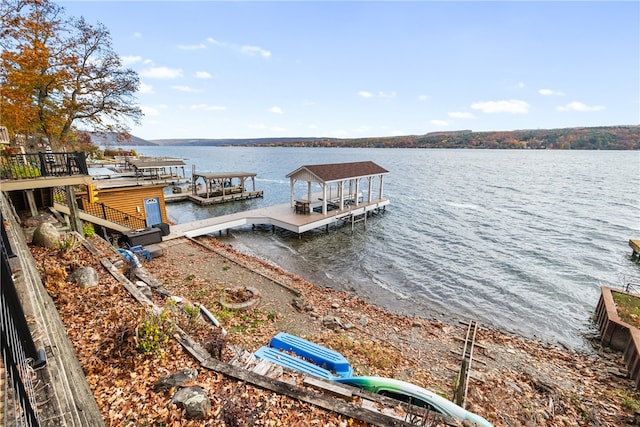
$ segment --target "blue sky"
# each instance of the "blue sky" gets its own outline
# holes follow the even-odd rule
[[[103,23],[111,32],[113,47],[127,66],[137,71],[142,84],[137,99],[145,115],[140,126],[132,126],[132,135],[147,139],[180,138],[329,137],[351,138],[418,134],[465,129],[481,131],[640,124],[640,2],[544,2],[422,1],[400,2],[357,1],[237,2],[207,1],[59,1],[69,15]]]

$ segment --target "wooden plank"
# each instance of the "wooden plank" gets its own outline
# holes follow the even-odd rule
[[[351,398],[354,394],[350,390],[342,386],[337,383],[328,381],[313,377],[305,376],[303,379],[303,384],[329,393],[335,395],[347,398]]]
[[[632,249],[633,251],[633,255],[637,255],[640,254],[640,240],[629,239],[629,245]]]
[[[258,387],[262,388],[300,400],[328,410],[378,426],[397,426],[410,427],[415,425],[405,421],[358,407],[354,405],[335,398],[323,395],[314,390],[307,390],[292,384],[276,380],[244,370],[217,360],[210,358],[201,365],[204,367],[224,374],[235,379],[244,381]]]

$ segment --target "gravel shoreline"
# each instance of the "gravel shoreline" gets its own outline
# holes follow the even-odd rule
[[[200,244],[185,242],[167,248],[165,256],[156,260],[173,266],[183,275],[193,274],[194,278],[224,286],[250,285],[258,288],[262,294],[261,309],[277,314],[277,323],[263,333],[257,330],[252,339],[241,338],[242,344],[260,346],[267,342],[269,334],[281,330],[299,335],[334,348],[344,339],[355,344],[337,348],[364,374],[394,377],[413,382],[451,398],[453,385],[460,365],[461,339],[465,336],[467,325],[451,321],[433,320],[391,313],[368,303],[350,293],[317,286],[262,259],[240,252],[210,236],[199,239]],[[483,350],[477,350],[477,363],[469,389],[468,408],[498,425],[622,425],[633,422],[634,412],[628,400],[637,396],[631,380],[623,378],[625,371],[620,354],[602,350],[587,354],[489,329],[481,328],[477,341]],[[388,367],[372,366],[357,346],[367,348],[371,345],[388,350],[394,362]],[[336,317],[349,327],[333,330],[323,326],[322,319],[328,316]],[[295,296],[285,288],[298,290],[309,309],[301,311],[294,306]],[[161,269],[153,268],[154,274],[167,278]]]
[[[350,293],[317,286],[262,259],[242,253],[212,237],[202,237],[194,241],[179,239],[166,243],[163,255],[143,265],[170,294],[203,304],[229,333],[223,361],[232,357],[232,347],[255,351],[279,331],[298,335],[341,352],[349,361],[357,374],[398,378],[427,388],[450,399],[460,364],[460,355],[467,326],[461,323],[427,319],[390,313]],[[227,378],[215,372],[199,369],[198,385],[208,391],[213,408],[208,419],[197,423],[185,419],[181,410],[171,403],[171,396],[152,390],[159,378],[180,369],[199,366],[173,339],[161,355],[143,355],[136,352],[130,334],[145,311],[101,265],[99,259],[80,249],[55,260],[57,250],[32,247],[35,259],[49,259],[49,265],[39,265],[41,277],[54,301],[94,395],[108,425],[239,425],[330,426],[367,425],[360,422],[353,423],[343,416]],[[482,327],[478,333],[472,376],[467,397],[467,409],[482,416],[497,426],[609,426],[636,425],[635,414],[640,397],[625,372],[621,354],[602,350],[585,354]],[[244,312],[229,311],[219,303],[226,290],[253,287],[260,293],[259,305]],[[65,284],[64,274],[69,265],[92,265],[100,274],[100,286],[89,289]],[[184,329],[197,341],[202,342],[209,330],[197,325],[185,324]],[[105,241],[96,237],[93,241],[110,259],[119,258]],[[154,292],[154,302],[161,307],[170,305],[160,294]],[[340,323],[330,327],[323,321],[328,318],[338,318]]]

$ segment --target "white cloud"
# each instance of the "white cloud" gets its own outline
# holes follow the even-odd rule
[[[281,108],[277,106],[273,106],[266,111],[268,111],[275,114],[283,114],[283,112]]]
[[[195,74],[196,78],[201,79],[209,79],[213,77],[209,72],[203,71],[197,71]]]
[[[428,100],[431,98],[427,95],[419,95],[418,98],[418,100],[423,102]]]
[[[550,89],[541,89],[537,91],[539,92],[538,93],[544,96],[564,96],[564,93],[559,91],[557,92]]]
[[[448,116],[452,118],[465,119],[471,119],[476,117],[471,113],[469,112],[450,112],[449,111]]]
[[[211,37],[207,38],[208,43],[225,48],[227,48],[238,51],[244,54],[251,56],[260,56],[267,59],[271,57],[272,53],[268,50],[265,49],[258,46],[248,45],[238,46],[237,44],[222,42]]]
[[[270,130],[274,132],[284,132],[288,129],[282,127],[275,126],[270,128]]]
[[[503,100],[499,101],[490,101],[473,103],[471,106],[472,109],[476,109],[488,114],[495,113],[502,113],[523,114],[528,113],[529,105],[527,102],[520,100]]]
[[[155,92],[152,85],[142,82],[140,83],[139,92],[142,93],[147,94],[151,94],[155,93]]]
[[[140,32],[135,32],[134,34],[133,32],[133,37],[136,38],[140,38],[142,37],[142,33]]]
[[[358,96],[365,98],[379,97],[380,98],[392,98],[396,97],[396,92],[384,92],[380,91],[375,94],[371,92],[363,90],[362,90],[358,92]]]
[[[178,49],[183,50],[197,50],[206,49],[206,45],[202,43],[198,44],[192,45],[178,45]]]
[[[271,52],[269,51],[256,46],[245,45],[240,48],[240,51],[245,54],[252,56],[254,56],[258,55],[263,57],[264,58],[268,58],[271,56]]]
[[[390,92],[388,93],[380,91],[379,93],[378,91],[378,96],[382,98],[395,98],[396,96],[396,92]]]
[[[123,56],[120,58],[124,67],[143,61],[141,56],[135,56],[129,55],[131,56]]]
[[[189,86],[181,85],[176,85],[171,87],[174,89],[182,92],[193,93],[197,93],[202,92],[198,89],[196,89]]]
[[[220,42],[215,39],[211,37],[210,37],[206,39],[208,40],[207,41],[212,44],[217,45],[224,46],[225,44],[221,42]]]
[[[167,105],[163,104],[158,104],[160,105],[143,105],[140,107],[142,111],[145,116],[156,116],[160,115],[161,111],[167,109]]]
[[[431,120],[430,119],[429,124],[436,126],[444,127],[449,126],[449,123],[447,121],[439,120]]]
[[[162,79],[173,79],[177,78],[182,77],[183,73],[181,69],[173,69],[166,67],[153,67],[148,69],[144,70],[139,73],[141,76],[149,78]]]
[[[206,104],[195,104],[188,107],[190,110],[203,111],[224,111],[228,108],[225,106],[221,106]]]
[[[561,111],[577,111],[581,112],[598,111],[604,110],[606,108],[603,106],[589,106],[580,102],[575,101],[568,104],[561,106],[556,107],[556,110]]]

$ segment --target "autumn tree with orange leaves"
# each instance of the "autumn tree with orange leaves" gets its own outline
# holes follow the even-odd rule
[[[12,138],[22,135],[28,139],[45,141],[53,145],[73,144],[77,139],[79,129],[93,131],[106,131],[128,134],[129,125],[138,123],[143,114],[136,104],[135,95],[140,82],[135,71],[124,68],[119,57],[112,48],[110,33],[102,24],[91,25],[82,18],[65,17],[63,8],[48,0],[0,0],[0,114],[0,123],[7,127]]]

